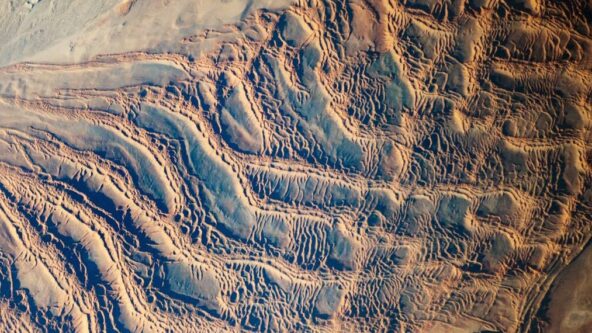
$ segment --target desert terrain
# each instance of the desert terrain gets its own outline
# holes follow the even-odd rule
[[[0,198],[0,332],[592,332],[592,70],[592,2],[585,0],[280,0],[223,0],[7,0],[0,2]]]

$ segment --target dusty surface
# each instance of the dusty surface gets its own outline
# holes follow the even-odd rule
[[[584,251],[558,276],[545,300],[546,304],[541,308],[539,321],[533,327],[533,331],[540,330],[551,332],[579,332],[583,333],[592,331],[592,283],[590,273],[592,270],[592,248],[589,244]]]
[[[585,313],[564,297],[570,284],[586,295],[589,259],[574,261],[592,236],[592,3],[584,1],[454,1],[198,1],[94,1],[10,0],[0,5],[0,123],[0,331],[275,332],[465,332],[570,331],[574,312],[579,323],[589,323]],[[562,279],[546,298],[558,275]],[[590,302],[583,294],[576,302]]]

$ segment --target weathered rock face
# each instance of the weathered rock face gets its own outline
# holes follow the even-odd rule
[[[587,293],[585,273],[568,264],[584,249],[592,234],[592,35],[588,1],[379,1],[190,1],[85,1],[13,0],[0,6],[0,40],[9,46],[0,50],[0,130],[0,331],[149,332],[173,331],[356,332],[443,332],[587,330],[592,324],[589,306],[561,295],[569,282]]]

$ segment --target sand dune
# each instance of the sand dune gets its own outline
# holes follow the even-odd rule
[[[10,0],[0,5],[0,176],[0,331],[38,332],[587,332],[592,324],[587,278],[592,231],[592,5],[585,1],[496,1],[350,0],[271,1],[263,0],[194,1],[143,0],[105,1]]]

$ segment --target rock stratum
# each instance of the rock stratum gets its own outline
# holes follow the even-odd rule
[[[442,0],[330,0],[290,1],[6,0],[0,6],[0,180],[0,332],[589,332],[592,328],[592,291],[590,287],[592,219],[592,2],[583,0]]]

